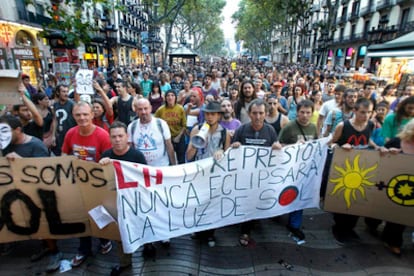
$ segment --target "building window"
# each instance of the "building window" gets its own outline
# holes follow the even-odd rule
[[[35,40],[31,34],[23,30],[21,30],[17,32],[15,39],[15,44],[19,46],[32,47],[36,46]]]
[[[410,8],[407,8],[403,10],[402,13],[400,25],[401,29],[404,29],[406,26],[408,21],[410,10]]]

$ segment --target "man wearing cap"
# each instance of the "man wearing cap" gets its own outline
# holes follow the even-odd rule
[[[216,101],[212,101],[203,107],[205,122],[201,125],[193,127],[190,136],[190,142],[188,146],[186,154],[187,160],[199,160],[211,157],[213,157],[217,160],[222,158],[225,150],[230,146],[230,135],[228,131],[219,124],[222,114],[221,104]],[[215,246],[214,228],[209,230],[203,231],[195,234],[193,237],[208,241],[207,242],[210,248]],[[206,136],[202,137],[204,141],[203,145],[197,143],[192,139],[207,128]]]
[[[281,82],[275,82],[271,85],[270,89],[271,93],[270,95],[275,95],[279,103],[278,106],[278,111],[285,115],[287,115],[288,106],[287,103],[287,99],[281,94],[283,85],[282,84]]]

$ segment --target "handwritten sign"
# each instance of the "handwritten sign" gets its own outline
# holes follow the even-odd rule
[[[92,95],[94,94],[93,85],[92,87],[93,72],[92,70],[80,69],[79,69],[76,74],[76,80],[77,88],[76,92],[79,94],[87,94]]]
[[[118,193],[118,221],[125,253],[132,253],[143,244],[204,230],[216,228],[249,220],[276,216],[297,210],[319,206],[319,195],[321,179],[327,151],[326,138],[306,143],[287,146],[279,151],[273,151],[269,148],[248,146],[228,150],[222,160],[215,162],[212,158],[177,166],[159,168],[119,161],[114,161]]]
[[[20,72],[17,70],[0,70],[0,104],[22,104],[22,100],[17,90],[20,80],[19,75],[20,77]]]
[[[324,209],[328,211],[370,217],[401,224],[406,225],[414,226],[414,171],[413,167],[414,155],[398,154],[400,155],[390,154],[382,156],[376,151],[359,150],[347,151],[340,149],[336,149],[333,159],[325,199]]]
[[[116,216],[116,194],[114,184],[113,168],[109,166],[104,167],[92,162],[81,161],[72,157],[58,157],[56,158],[25,158],[10,162],[4,158],[0,158],[0,203],[1,207],[0,222],[0,242],[4,242],[18,240],[46,238],[53,238],[57,239],[82,236],[94,236],[119,239],[118,231],[116,224],[112,224],[100,231],[96,225],[88,216],[88,211],[101,204],[114,216]]]

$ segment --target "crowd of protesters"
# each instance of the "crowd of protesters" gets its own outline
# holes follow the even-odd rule
[[[105,74],[96,70],[94,76],[93,87],[96,93],[88,104],[80,100],[80,95],[76,93],[76,82],[68,86],[57,83],[53,73],[46,75],[46,85],[32,86],[28,75],[22,74],[22,85],[17,88],[23,99],[23,104],[14,106],[3,106],[1,121],[9,124],[13,131],[13,138],[9,147],[3,150],[3,155],[10,158],[45,156],[75,155],[81,159],[97,162],[104,157],[102,164],[107,164],[108,157],[156,166],[166,166],[184,163],[211,157],[220,159],[228,148],[243,145],[269,146],[276,150],[287,144],[303,143],[307,141],[331,135],[331,145],[346,149],[359,148],[414,154],[414,83],[408,83],[399,91],[394,83],[377,83],[373,80],[359,81],[338,77],[334,73],[317,69],[312,66],[276,66],[269,68],[253,63],[240,65],[235,69],[225,62],[210,64],[197,64],[193,66],[174,66],[169,69],[152,71],[147,68],[113,68]],[[378,231],[379,220],[365,219],[370,234],[382,238],[387,248],[395,255],[401,255],[403,225],[386,222],[382,235]],[[333,236],[340,246],[359,239],[359,235],[353,230],[358,220],[357,216],[334,214]],[[55,271],[62,256],[54,240],[45,240],[45,247],[33,260],[41,259],[46,253],[51,253],[47,271]],[[305,233],[301,230],[302,210],[289,213],[288,231],[299,241],[305,241]],[[78,254],[72,259],[72,266],[79,266],[92,253],[90,238],[81,238]],[[248,246],[252,240],[251,233],[254,222],[241,223],[240,246]],[[204,148],[195,147],[192,138],[201,131],[204,124],[209,126]],[[214,229],[193,234],[193,238],[205,240],[211,248],[215,245]],[[119,266],[114,271],[115,275],[131,264],[130,257],[123,257]],[[111,241],[101,240],[100,253],[106,254],[112,249]],[[155,247],[149,243],[143,250],[145,256],[155,256]],[[94,152],[82,151],[78,147],[85,149],[91,148],[90,140],[94,140]],[[155,146],[148,148],[147,138],[152,138]],[[351,136],[364,137],[360,139],[349,140]],[[3,251],[9,249],[10,245],[3,244]],[[328,153],[328,165],[331,158]]]

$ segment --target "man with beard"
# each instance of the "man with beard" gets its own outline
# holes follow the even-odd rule
[[[358,97],[357,91],[353,89],[346,89],[343,95],[341,103],[338,108],[335,108],[330,111],[329,112],[325,120],[324,125],[325,132],[324,133],[324,137],[326,137],[334,132],[337,125],[341,122],[351,118],[353,115],[353,109],[356,101]]]
[[[57,99],[53,105],[54,115],[55,135],[56,139],[54,148],[52,148],[53,153],[57,156],[61,156],[61,150],[66,132],[71,128],[75,126],[76,124],[72,114],[72,110],[74,105],[74,101],[70,100],[68,95],[69,91],[68,86],[64,85],[58,85],[56,88],[56,93]]]
[[[233,117],[234,114],[233,107],[230,100],[224,99],[221,103],[221,109],[223,113],[222,120],[221,118],[220,125],[228,130],[231,137],[233,137],[234,133],[236,130],[241,124],[241,122],[237,119]]]
[[[257,96],[254,90],[254,83],[250,80],[245,80],[241,85],[240,90],[239,97],[238,101],[234,103],[235,117],[243,124],[250,122],[251,117],[250,119],[248,112],[249,107],[252,101],[257,98]]]

